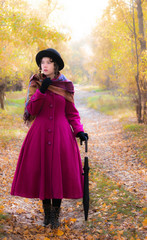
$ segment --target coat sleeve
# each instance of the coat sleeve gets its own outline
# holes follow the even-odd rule
[[[44,102],[45,98],[46,98],[46,94],[41,93],[39,89],[37,89],[35,93],[32,95],[28,104],[26,107],[28,112],[29,112],[29,114],[33,115],[37,115],[40,111]]]
[[[83,124],[81,124],[80,120],[80,116],[78,110],[76,108],[74,103],[67,100],[66,101],[66,105],[65,110],[66,116],[70,125],[71,125],[75,136],[78,134],[76,133],[83,131],[84,133]]]

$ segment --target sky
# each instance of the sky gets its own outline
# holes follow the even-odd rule
[[[96,20],[102,16],[103,11],[106,7],[108,2],[108,0],[56,0],[61,7],[61,9],[53,12],[50,17],[50,22],[51,22],[53,26],[58,27],[66,33],[66,32],[70,34],[71,36],[71,40],[75,41],[79,41],[81,38],[86,37],[89,35],[96,23]],[[32,8],[37,8],[42,0],[28,0],[28,1],[32,6]]]

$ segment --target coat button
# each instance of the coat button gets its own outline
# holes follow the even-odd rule
[[[51,120],[54,118],[51,116],[48,118]]]
[[[51,145],[51,142],[49,140],[48,145]]]
[[[53,104],[50,104],[50,108],[54,107],[53,106]]]
[[[48,129],[48,132],[51,132],[51,129]]]

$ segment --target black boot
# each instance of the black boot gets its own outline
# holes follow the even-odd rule
[[[59,219],[60,209],[61,203],[61,199],[53,199],[53,202],[51,214],[51,228],[54,229],[58,228],[60,225]]]
[[[58,207],[52,207],[51,218],[51,228],[54,229],[58,228],[60,225],[59,218],[60,208]]]
[[[51,223],[51,203],[50,199],[45,199],[44,201],[43,199],[43,203],[44,215],[44,223],[43,221],[44,226],[46,226]]]

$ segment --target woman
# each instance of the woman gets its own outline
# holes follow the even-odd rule
[[[77,199],[83,197],[83,186],[82,165],[79,150],[76,139],[78,136],[83,142],[88,138],[88,134],[84,132],[83,126],[80,122],[80,116],[74,104],[74,88],[72,82],[66,79],[64,75],[58,72],[64,68],[64,62],[60,55],[55,49],[50,48],[39,52],[36,56],[36,62],[42,74],[31,76],[26,102],[26,105],[24,117],[26,122],[33,122],[23,143],[20,153],[12,185],[11,194],[23,197],[32,198],[40,198],[43,202],[43,207],[45,215],[44,220],[44,224],[45,226],[51,223],[51,228],[57,228],[59,225],[59,215],[62,198]]]

